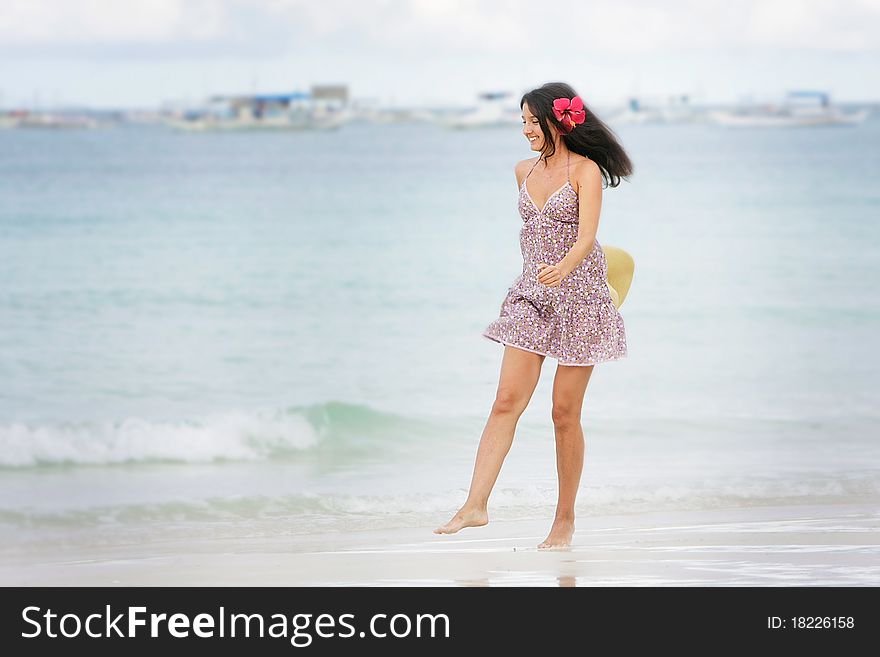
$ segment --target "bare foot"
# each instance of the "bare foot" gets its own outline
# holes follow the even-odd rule
[[[444,525],[433,530],[437,534],[453,534],[466,527],[474,527],[488,525],[488,514],[486,509],[471,509],[462,507],[453,517],[449,522]]]
[[[545,549],[564,548],[570,546],[575,527],[573,520],[560,520],[558,519],[554,521],[548,536],[543,542],[538,545],[538,549]]]

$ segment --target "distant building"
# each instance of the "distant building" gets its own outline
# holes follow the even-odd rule
[[[314,101],[319,102],[337,102],[343,105],[347,105],[349,101],[349,95],[347,85],[313,85],[311,88],[311,96]]]

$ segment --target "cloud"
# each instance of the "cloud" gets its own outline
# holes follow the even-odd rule
[[[226,4],[220,0],[127,0],[123,3],[116,0],[4,0],[0,8],[0,38],[6,46],[18,46],[75,44],[162,43],[177,39],[205,40],[221,37],[228,32]]]
[[[166,57],[178,53],[190,56],[264,56],[322,47],[348,53],[391,53],[425,58],[447,54],[501,55],[526,61],[537,56],[567,58],[578,52],[614,56],[725,48],[765,48],[877,52],[880,47],[880,0],[665,0],[598,0],[540,4],[530,0],[372,0],[368,2],[333,0],[4,0],[0,5],[0,42],[5,50],[35,56],[56,52],[95,58],[103,51],[115,57],[153,55]]]
[[[756,46],[777,46],[809,50],[858,51],[880,51],[880,0],[851,0],[847,2],[837,2],[830,0],[763,0],[753,4],[749,16],[747,38],[749,44]]]

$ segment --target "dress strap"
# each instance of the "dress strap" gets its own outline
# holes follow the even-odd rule
[[[540,155],[532,166],[527,175],[524,179],[524,183],[525,182],[533,170],[540,160]]]
[[[570,185],[570,175],[569,171],[570,159],[570,155],[571,151],[569,149],[567,156],[567,179]]]

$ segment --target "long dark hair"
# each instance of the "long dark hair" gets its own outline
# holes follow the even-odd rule
[[[551,123],[559,129],[561,136],[569,150],[589,158],[599,166],[606,186],[615,187],[619,185],[621,178],[627,179],[633,173],[633,164],[621,145],[613,131],[590,110],[584,102],[585,122],[578,124],[569,134],[553,114],[553,101],[560,97],[572,98],[577,94],[569,84],[558,82],[551,82],[523,94],[520,103],[521,110],[526,101],[532,113],[537,117],[545,138],[542,153],[545,159],[555,153],[556,147],[549,127]]]

